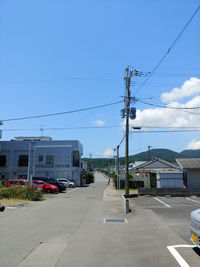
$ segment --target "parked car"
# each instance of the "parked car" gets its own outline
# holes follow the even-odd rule
[[[55,185],[50,184],[43,182],[45,181],[36,180],[32,180],[32,183],[34,187],[36,187],[44,192],[49,193],[54,193],[58,191],[58,187]]]
[[[57,186],[59,192],[62,192],[66,190],[66,189],[65,185],[59,182],[52,178],[44,177],[34,177],[36,176],[32,177],[32,180],[37,180],[45,182],[45,183]]]
[[[65,178],[57,178],[56,180],[59,182],[63,183],[66,187],[73,188],[75,187],[75,183]]]
[[[6,187],[15,186],[13,185],[18,185],[25,186],[27,182],[27,180],[25,179],[11,179],[10,181],[9,179],[6,185]]]
[[[3,212],[5,210],[5,206],[4,206],[0,204],[0,212]]]
[[[190,227],[191,233],[191,238],[190,238],[194,245],[195,245],[200,248],[200,209],[198,209],[194,211],[191,214],[191,223]]]

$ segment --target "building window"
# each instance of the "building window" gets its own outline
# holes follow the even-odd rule
[[[27,179],[27,175],[18,175],[18,177],[17,175],[18,179]]]
[[[50,155],[49,155],[47,156],[46,157],[46,165],[53,165],[54,163],[54,156]]]
[[[135,184],[137,188],[140,187],[142,187],[143,189],[144,185],[144,181],[135,181]]]
[[[43,161],[43,155],[39,155],[38,157],[38,161],[41,161],[39,162]]]
[[[21,167],[27,167],[28,165],[28,155],[19,155],[18,166]]]
[[[79,151],[73,151],[73,167],[80,167],[80,160]]]
[[[0,167],[6,167],[6,155],[1,155],[0,158]]]

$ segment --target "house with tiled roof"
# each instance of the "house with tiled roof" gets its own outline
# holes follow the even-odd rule
[[[159,188],[164,187],[183,187],[183,172],[179,165],[167,161],[157,157],[140,165],[135,168],[135,171],[137,179],[139,180],[143,179],[146,186],[144,187],[155,187]]]
[[[200,158],[179,158],[181,159],[176,159],[176,161],[182,170],[183,172],[183,177],[184,185],[189,188],[200,188]]]

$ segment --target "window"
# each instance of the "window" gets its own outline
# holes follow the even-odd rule
[[[10,184],[15,185],[25,185],[25,182],[23,181],[10,181]]]
[[[39,185],[43,185],[45,184],[39,181],[34,181],[34,184]]]
[[[43,161],[43,155],[39,155],[38,157],[38,161]]]
[[[21,174],[23,175],[18,175],[17,178],[20,179],[27,179],[27,175]]]
[[[47,165],[51,165],[54,164],[54,156],[50,155],[46,156],[46,163]]]
[[[18,166],[21,167],[27,167],[28,165],[28,155],[19,155]]]
[[[144,181],[135,181],[136,186],[137,188],[140,187],[144,187]]]
[[[0,158],[0,167],[6,167],[6,155],[1,155]]]
[[[79,151],[73,151],[73,167],[79,167],[80,166],[80,162]]]

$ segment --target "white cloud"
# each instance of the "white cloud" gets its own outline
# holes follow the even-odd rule
[[[106,157],[110,157],[114,155],[114,153],[113,149],[109,148],[108,148],[104,151],[103,156]]]
[[[97,120],[92,122],[98,126],[103,126],[105,122],[101,120]]]
[[[190,110],[184,111],[175,109],[161,108],[150,108],[152,109],[137,110],[136,115],[136,119],[134,120],[130,120],[130,127],[137,126],[149,126],[170,127],[189,127],[193,126],[200,127],[200,114],[200,110]],[[182,104],[178,102],[172,102],[167,105],[179,108],[182,107],[189,107],[200,106],[200,96],[195,97],[184,104]],[[193,114],[191,113],[195,113],[199,114],[199,115]],[[125,125],[125,121],[124,120],[123,125],[124,126]]]
[[[186,149],[190,149],[195,150],[196,149],[200,149],[200,141],[196,141],[196,139],[193,139],[188,145],[186,148]]]
[[[161,95],[161,98],[163,102],[168,102],[176,100],[185,98],[186,97],[192,96],[198,93],[200,93],[200,79],[193,77],[191,77],[190,80],[185,81],[182,86],[181,88],[175,88],[170,92],[166,92]]]

